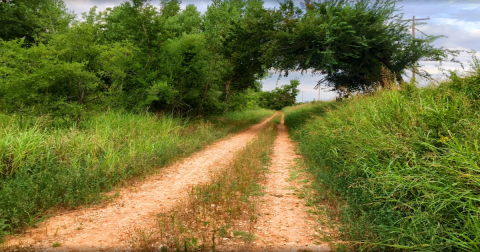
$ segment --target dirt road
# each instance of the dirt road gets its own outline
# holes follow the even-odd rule
[[[298,187],[297,182],[290,181],[290,172],[289,168],[295,166],[295,158],[302,158],[295,153],[295,147],[290,139],[286,128],[283,122],[284,115],[283,114],[281,122],[278,126],[278,134],[273,147],[272,163],[266,178],[266,184],[265,195],[261,201],[261,216],[255,226],[257,240],[248,246],[236,246],[232,244],[225,243],[218,251],[276,251],[280,252],[289,251],[293,252],[302,251],[331,251],[327,243],[315,245],[313,237],[316,224],[314,219],[306,213],[305,200],[299,198],[293,193],[292,188]]]
[[[290,172],[289,168],[295,165],[295,159],[300,157],[295,152],[295,147],[289,138],[287,130],[283,122],[283,115],[281,123],[278,126],[278,135],[274,145],[274,152],[272,158],[272,166],[267,177],[266,192],[261,209],[261,212],[263,217],[259,219],[257,227],[258,246],[262,247],[269,251],[290,251],[294,252],[301,251],[330,251],[329,245],[317,245],[313,244],[313,240],[315,221],[306,213],[305,204],[305,200],[299,198],[293,193],[291,188],[296,187],[295,182],[289,180],[290,176]]]
[[[162,168],[160,174],[152,176],[135,186],[122,189],[112,203],[94,208],[88,208],[53,217],[42,223],[39,228],[31,229],[24,235],[6,238],[12,248],[36,251],[128,251],[135,248],[135,243],[130,242],[139,235],[135,230],[155,227],[155,215],[161,212],[166,212],[173,209],[181,199],[187,198],[192,186],[208,183],[212,172],[228,164],[234,153],[247,145],[265,126],[273,116],[263,122],[227,139],[222,140],[187,158],[169,167]],[[295,159],[299,158],[284,126],[283,119],[278,126],[278,134],[273,147],[272,164],[267,175],[265,196],[260,200],[260,217],[255,225],[257,241],[247,244],[221,242],[218,251],[330,251],[328,245],[314,244],[313,239],[315,221],[306,212],[305,201],[292,193],[292,187],[296,186],[294,181],[289,181],[290,173],[289,167],[295,166]]]
[[[148,178],[136,187],[122,189],[119,196],[111,203],[106,206],[95,209],[89,208],[72,212],[51,218],[41,224],[39,228],[28,230],[26,235],[14,237],[7,237],[8,244],[22,249],[66,251],[121,251],[129,249],[131,237],[135,228],[152,226],[155,219],[155,214],[166,211],[173,207],[178,200],[187,196],[190,188],[194,185],[208,182],[211,171],[217,169],[228,162],[236,151],[242,148],[263,129],[267,122],[273,118],[273,116],[263,122],[227,139],[219,141],[203,150],[169,167],[163,168],[160,174]]]

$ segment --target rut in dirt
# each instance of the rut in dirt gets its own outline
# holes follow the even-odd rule
[[[290,251],[294,252],[301,251],[330,251],[330,244],[315,244],[317,235],[315,229],[317,225],[316,220],[305,212],[309,209],[305,206],[305,199],[299,198],[292,192],[292,187],[302,187],[296,183],[298,182],[290,181],[290,168],[296,165],[296,158],[303,158],[295,153],[295,146],[289,137],[286,126],[284,124],[284,114],[278,127],[278,135],[273,145],[273,151],[271,165],[266,178],[265,191],[265,195],[260,201],[259,207],[261,216],[255,225],[257,239],[253,244],[247,245],[241,245],[229,243],[225,243],[220,247],[219,251],[274,251],[281,252]]]
[[[211,172],[227,164],[233,158],[233,154],[238,150],[246,146],[248,142],[254,138],[276,114],[275,115],[248,129],[227,139],[219,141],[199,152],[171,166],[162,169],[161,174],[149,177],[139,185],[134,187],[121,189],[118,197],[111,203],[105,206],[94,209],[90,208],[76,211],[50,218],[41,224],[39,228],[28,230],[26,234],[16,237],[7,237],[7,241],[11,248],[36,250],[75,251],[124,251],[130,248],[130,241],[136,230],[149,227],[155,224],[155,215],[160,212],[168,211],[181,199],[187,197],[191,187],[209,181]],[[59,247],[52,248],[53,244],[59,244]]]

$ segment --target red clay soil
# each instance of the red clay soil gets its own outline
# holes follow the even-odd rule
[[[242,148],[262,130],[273,116],[265,121],[227,139],[219,141],[199,152],[169,167],[161,168],[160,174],[152,176],[135,186],[121,189],[118,197],[111,203],[95,208],[88,208],[71,212],[50,218],[42,223],[39,228],[31,229],[24,235],[7,237],[7,243],[12,250],[30,250],[37,251],[41,250],[66,251],[122,251],[129,250],[132,237],[135,233],[134,229],[153,226],[156,219],[154,214],[167,211],[176,205],[179,199],[187,197],[189,191],[192,186],[209,182],[211,172],[228,163],[236,151]],[[54,243],[59,246],[54,248]],[[274,209],[279,212],[282,209]]]
[[[331,251],[327,243],[315,245],[314,240],[316,221],[306,213],[305,200],[299,198],[292,193],[292,187],[297,187],[297,183],[288,181],[290,177],[290,170],[287,168],[295,166],[295,158],[302,158],[295,153],[295,147],[289,138],[287,130],[283,122],[284,115],[278,127],[278,136],[274,143],[274,148],[272,158],[272,164],[267,175],[266,193],[260,206],[261,210],[261,216],[257,221],[255,226],[257,239],[253,244],[247,245],[243,245],[226,242],[219,249],[219,251],[292,251]]]

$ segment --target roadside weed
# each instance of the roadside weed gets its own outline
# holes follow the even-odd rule
[[[24,117],[20,124],[18,116],[4,116],[3,121],[9,122],[0,124],[0,237],[9,233],[18,231],[25,226],[34,226],[46,216],[46,212],[51,213],[57,209],[71,209],[83,204],[93,204],[112,198],[102,193],[121,186],[130,180],[158,172],[158,168],[165,166],[202,148],[206,145],[258,122],[273,114],[270,110],[252,110],[228,114],[224,116],[193,120],[146,114],[141,115],[119,111],[109,111],[84,119],[78,128],[59,119],[51,121],[47,116],[33,118]]]
[[[183,200],[171,211],[157,215],[158,219],[158,226],[153,237],[156,243],[163,244],[164,251],[175,251],[180,248],[182,251],[213,250],[225,239],[239,239],[247,243],[253,241],[253,226],[256,220],[257,213],[256,202],[261,193],[262,188],[261,184],[265,178],[265,172],[264,168],[269,160],[263,157],[270,152],[276,135],[276,123],[269,122],[259,135],[243,149],[238,151],[226,167],[221,168],[212,174],[211,181],[207,184],[195,186],[191,189],[188,198]],[[147,246],[137,244],[142,248]]]
[[[397,250],[454,251],[462,250],[473,251],[480,249],[480,203],[478,199],[480,184],[479,173],[480,149],[478,141],[480,137],[480,70],[477,66],[469,76],[460,77],[452,72],[450,78],[437,86],[431,86],[421,89],[408,85],[400,90],[383,90],[367,96],[359,95],[341,102],[322,102],[285,109],[285,123],[289,127],[291,136],[299,142],[299,150],[304,157],[309,170],[315,177],[315,187],[326,202],[336,202],[341,223],[340,231],[342,238],[356,245],[355,249],[388,251]]]

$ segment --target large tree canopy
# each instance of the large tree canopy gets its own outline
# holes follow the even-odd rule
[[[424,57],[440,60],[446,58],[446,51],[431,46],[436,37],[412,38],[407,23],[400,20],[394,0],[359,1],[333,0],[318,2],[306,1],[303,6],[295,6],[292,0],[283,1],[277,9],[265,9],[262,0],[213,0],[203,15],[192,4],[181,10],[179,0],[161,0],[159,6],[154,6],[147,0],[131,0],[99,13],[94,7],[75,21],[61,0],[0,0],[0,107],[4,112],[49,115],[81,122],[82,115],[108,108],[117,108],[140,112],[150,111],[194,115],[220,113],[229,109],[241,109],[253,106],[263,106],[278,109],[287,104],[294,104],[296,94],[293,83],[268,93],[261,92],[259,81],[271,68],[286,73],[293,71],[310,71],[324,75],[323,81],[337,90],[365,90],[385,85],[386,75],[392,75],[399,85],[403,82],[402,73]]]
[[[68,13],[62,0],[37,0],[33,1],[29,0],[0,0],[0,38],[4,40],[10,40],[18,38],[25,38],[25,42],[29,44],[37,42],[46,42],[54,34],[65,31],[73,17],[73,15]]]
[[[399,84],[403,83],[402,72],[412,66],[421,58],[427,57],[439,60],[446,58],[444,50],[433,48],[432,43],[437,37],[414,38],[410,35],[408,23],[401,20],[402,16],[397,14],[396,0],[361,0],[357,1],[339,0],[334,0],[319,2],[306,1],[303,10],[294,6],[290,0],[283,3],[278,13],[284,22],[278,22],[278,30],[273,31],[272,43],[275,49],[271,54],[275,59],[274,67],[279,70],[287,72],[292,70],[309,71],[326,75],[321,81],[337,89],[345,88],[351,90],[360,90],[383,84],[382,68],[392,73]]]

